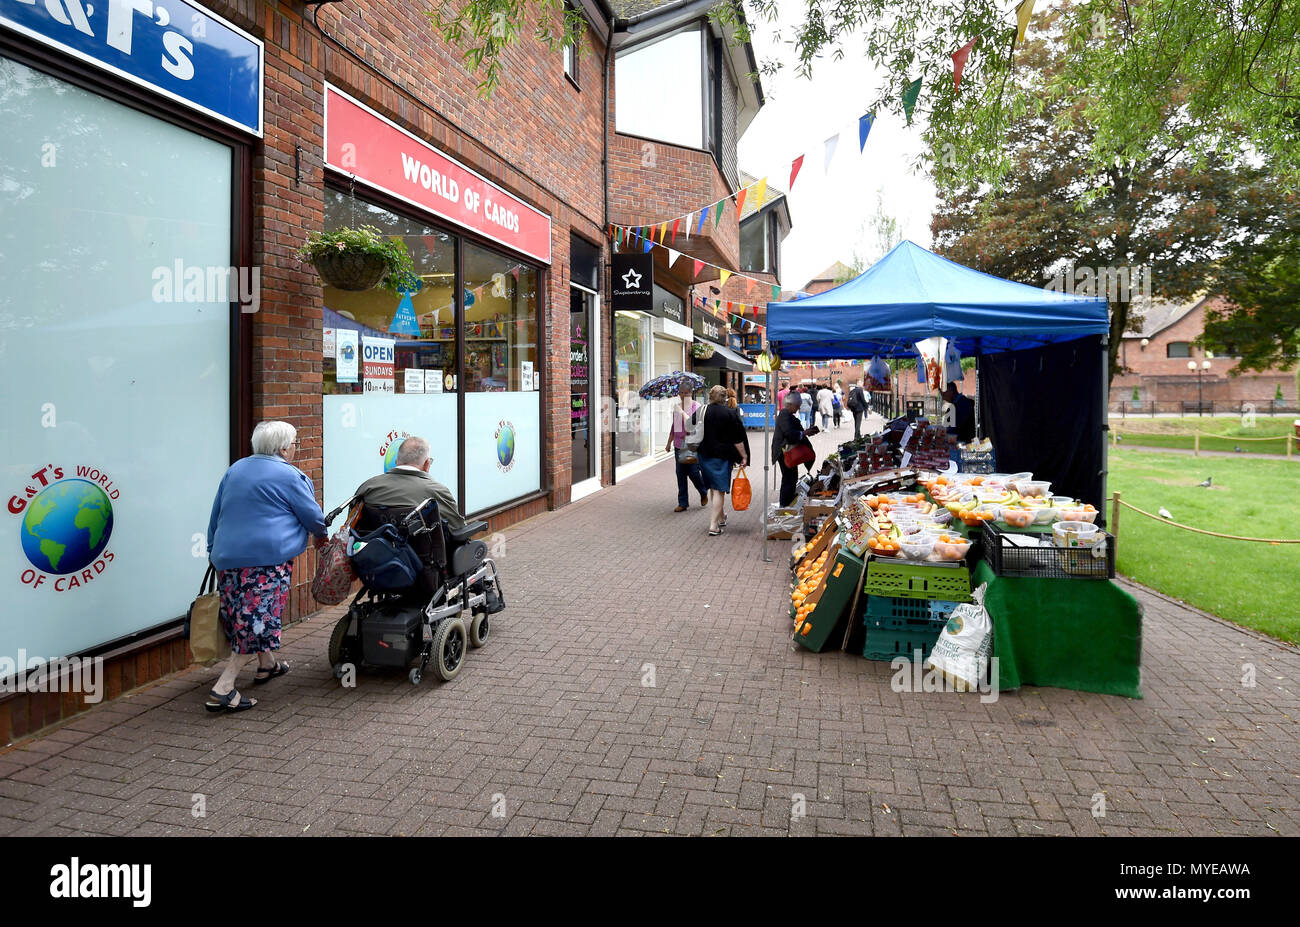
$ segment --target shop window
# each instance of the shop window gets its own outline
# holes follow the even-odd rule
[[[482,511],[540,489],[540,403],[541,371],[538,366],[539,273],[535,267],[467,242],[463,258],[465,433],[465,478],[467,511]]]
[[[327,510],[346,501],[359,483],[391,467],[399,439],[416,434],[430,441],[433,459],[430,474],[456,493],[459,479],[456,328],[456,240],[452,235],[336,190],[325,191],[325,229],[367,224],[403,241],[422,280],[418,291],[404,297],[382,288],[356,292],[323,286],[322,324],[324,495]]]
[[[741,270],[752,272],[770,272],[768,261],[769,251],[767,237],[767,216],[759,215],[742,224],[740,228],[740,248]]]
[[[535,268],[514,259],[471,245],[466,245],[464,273],[465,388],[467,392],[511,392],[534,389],[533,376],[537,371],[537,324],[538,274]]]
[[[1169,342],[1167,348],[1167,358],[1191,358],[1191,343],[1185,341]]]
[[[4,242],[0,250],[0,353],[5,358],[5,401],[0,404],[0,465],[9,512],[0,557],[5,607],[0,609],[0,654],[27,653],[49,658],[78,653],[170,622],[186,612],[206,560],[202,544],[215,492],[231,456],[231,304],[257,295],[250,269],[232,268],[233,151],[230,147],[0,56],[0,213]]]

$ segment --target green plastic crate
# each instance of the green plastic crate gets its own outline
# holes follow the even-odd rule
[[[866,628],[863,655],[866,659],[880,661],[890,661],[900,656],[914,661],[916,651],[920,651],[922,660],[928,657],[943,629],[945,622],[935,622],[929,627],[914,627],[910,629],[874,628],[870,626]]]
[[[959,603],[952,601],[867,595],[864,619],[868,627],[901,629],[917,626],[927,627],[936,620],[942,625]]]
[[[923,599],[936,599],[962,603],[971,601],[969,571],[963,562],[948,566],[924,563],[899,562],[884,558],[872,558],[868,566],[864,589],[869,595],[896,598]]]

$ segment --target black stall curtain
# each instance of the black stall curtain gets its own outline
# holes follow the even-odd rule
[[[978,363],[980,410],[983,432],[993,443],[999,473],[1032,472],[1035,479],[1050,480],[1053,494],[1069,495],[1095,505],[1105,518],[1103,502],[1105,454],[1104,383],[1101,336],[1089,337],[1028,350],[981,356]]]

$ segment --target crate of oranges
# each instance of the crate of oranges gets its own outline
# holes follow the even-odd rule
[[[805,562],[806,570],[802,574],[797,571],[792,592],[793,639],[807,649],[818,653],[840,642],[852,601],[863,574],[864,562],[836,542],[815,558]]]

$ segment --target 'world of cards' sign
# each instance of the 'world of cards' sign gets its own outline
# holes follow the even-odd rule
[[[440,152],[333,86],[325,85],[325,166],[412,204],[549,265],[551,258],[551,218]]]
[[[0,26],[6,27],[236,127],[262,136],[264,43],[191,0],[0,0]]]

